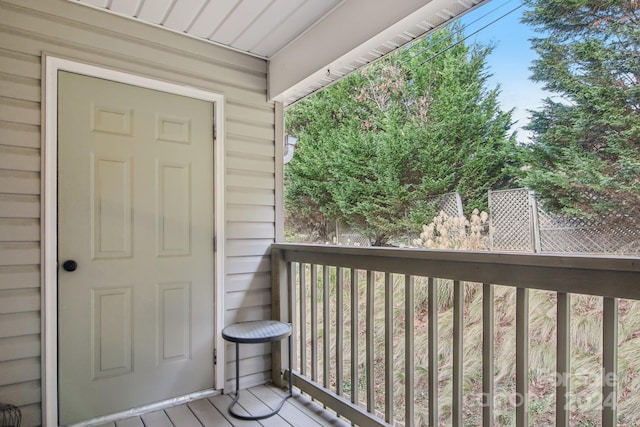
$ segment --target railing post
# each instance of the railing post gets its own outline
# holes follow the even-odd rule
[[[272,316],[274,320],[278,320],[286,322],[292,322],[290,314],[290,287],[292,284],[291,264],[284,261],[282,250],[272,248],[271,255]],[[287,357],[288,351],[288,340],[283,340],[272,344],[272,379],[273,383],[281,387],[285,387],[285,382],[283,378],[283,367],[288,365]]]

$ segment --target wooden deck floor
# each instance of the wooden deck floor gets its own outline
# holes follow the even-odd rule
[[[227,409],[232,399],[229,395],[220,395],[191,402],[184,404],[105,424],[99,427],[221,427],[251,426],[282,427],[292,426],[309,427],[329,426],[348,427],[352,425],[338,418],[332,413],[324,410],[321,406],[294,390],[294,396],[287,401],[278,414],[266,419],[257,421],[243,421],[230,416]],[[239,404],[233,409],[240,413],[244,412],[254,415],[269,412],[285,394],[283,390],[270,386],[259,386],[246,390],[241,390]]]

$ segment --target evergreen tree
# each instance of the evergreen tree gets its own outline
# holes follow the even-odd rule
[[[295,223],[320,225],[326,222],[339,221],[349,224],[377,245],[385,245],[392,236],[418,229],[435,214],[425,208],[425,201],[431,196],[456,191],[461,193],[467,209],[486,209],[488,189],[504,186],[509,179],[509,166],[516,163],[515,138],[507,133],[511,124],[511,113],[501,111],[497,99],[499,88],[488,89],[485,60],[492,47],[463,44],[460,26],[456,25],[442,30],[306,99],[287,110],[287,130],[300,138],[295,156],[286,169],[286,201],[289,218]]]
[[[534,134],[534,142],[527,149],[529,167],[524,169],[523,183],[536,191],[549,207],[571,215],[605,217],[610,220],[616,217],[637,222],[640,202],[640,4],[637,0],[528,0],[530,10],[525,13],[524,22],[534,25],[541,37],[531,40],[539,56],[532,68],[534,81],[544,82],[546,89],[557,94],[559,98],[545,100],[542,109],[533,112],[529,128]]]

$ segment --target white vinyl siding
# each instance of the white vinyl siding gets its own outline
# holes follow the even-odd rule
[[[41,96],[42,56],[46,54],[219,93],[225,95],[226,208],[225,309],[224,318],[226,323],[242,320],[267,318],[271,317],[270,246],[275,237],[275,195],[274,104],[266,100],[266,61],[171,32],[61,0],[0,0],[0,401],[20,405],[23,415],[23,426],[41,425],[41,281],[40,277],[41,195],[41,131],[42,109]],[[241,385],[259,384],[270,378],[270,346],[248,346],[243,354]],[[227,384],[233,379],[234,347],[226,346]]]

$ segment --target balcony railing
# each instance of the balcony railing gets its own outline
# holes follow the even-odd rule
[[[499,425],[528,426],[534,410],[540,403],[531,399],[530,322],[538,307],[530,307],[530,292],[546,291],[554,306],[551,318],[555,336],[551,340],[555,396],[550,405],[554,409],[556,426],[570,426],[570,418],[588,402],[575,402],[570,380],[575,377],[577,368],[572,371],[572,297],[598,300],[596,324],[600,327],[599,368],[589,373],[599,382],[596,410],[604,427],[615,427],[625,414],[618,414],[619,394],[618,365],[620,301],[628,309],[640,296],[640,258],[626,258],[540,255],[485,252],[464,252],[287,244],[274,244],[272,248],[273,301],[274,315],[292,323],[294,328],[292,377],[295,386],[357,425],[420,425],[439,426],[444,416],[450,425]],[[498,303],[508,297],[509,289],[514,299],[514,341],[505,340],[503,319],[497,319]],[[514,353],[513,384],[496,374],[497,351],[504,353],[505,346]],[[286,350],[277,348],[273,358],[275,381],[286,365]],[[494,419],[510,405],[512,412],[508,421]],[[478,330],[465,331],[473,316],[480,319]],[[477,372],[465,372],[466,363],[479,359]],[[482,302],[476,314],[471,313],[471,295]],[[424,402],[426,409],[417,413],[416,401]],[[477,342],[478,354],[472,354],[471,343]],[[469,421],[475,408],[477,421]],[[510,397],[504,402],[505,390]]]

